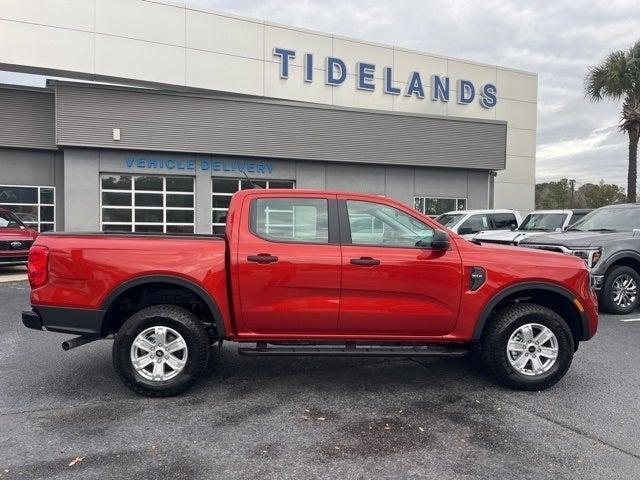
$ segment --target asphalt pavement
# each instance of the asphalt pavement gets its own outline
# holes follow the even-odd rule
[[[0,478],[93,479],[129,478],[146,479],[301,479],[326,478],[359,479],[397,478],[402,479],[558,479],[640,479],[640,321],[622,322],[620,317],[602,316],[599,331],[594,340],[581,344],[568,375],[556,386],[543,392],[514,392],[499,386],[471,359],[438,359],[252,358],[238,356],[236,344],[228,343],[213,358],[201,383],[184,395],[167,399],[148,399],[133,394],[118,381],[111,364],[111,341],[105,339],[64,353],[59,345],[68,335],[27,330],[20,322],[20,312],[28,307],[28,283],[20,282],[0,284]],[[625,318],[640,319],[640,312]]]

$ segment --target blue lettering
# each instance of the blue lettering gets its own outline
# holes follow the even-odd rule
[[[205,159],[202,159],[200,162],[200,167],[202,171],[206,171],[209,170],[210,166],[209,161]]]
[[[272,174],[273,170],[273,165],[271,163],[267,163],[266,166],[269,174]]]
[[[177,163],[177,169],[184,170],[185,168],[185,166],[182,160],[178,160]]]
[[[344,61],[336,57],[326,57],[326,85],[336,86],[341,84],[346,80],[347,70]],[[336,73],[339,75],[336,78]],[[338,72],[335,72],[337,68]]]
[[[195,160],[191,159],[187,161],[187,169],[192,170],[196,169],[195,168]]]
[[[289,61],[291,58],[295,58],[295,51],[281,48],[273,47],[273,55],[280,57],[280,78],[287,79],[289,75]]]
[[[154,159],[148,159],[148,160],[147,164],[148,168],[157,168],[157,161]]]
[[[221,171],[222,167],[222,163],[220,161],[216,160],[213,163],[212,169],[215,171]]]
[[[231,168],[230,168],[228,163],[227,162],[223,162],[223,171],[231,171]]]
[[[133,157],[127,157],[125,160],[128,169],[132,167],[135,160]]]
[[[401,89],[393,86],[393,72],[392,67],[385,67],[383,70],[383,85],[384,83],[383,92],[389,94],[398,95],[401,93]]]
[[[413,71],[410,75],[405,94],[405,96],[411,96],[415,93],[418,98],[424,98],[424,89],[422,81],[419,72]]]
[[[374,91],[375,86],[372,82],[374,78],[375,65],[367,63],[358,62],[356,66],[357,75],[356,76],[356,87],[361,90]]]
[[[244,172],[245,168],[245,162],[236,162],[236,165],[239,172]]]
[[[490,83],[487,83],[482,87],[480,95],[480,104],[485,108],[491,108],[497,105],[497,89],[495,85]]]
[[[247,171],[251,173],[255,172],[255,163],[248,163],[247,166]]]
[[[458,80],[457,84],[458,86],[458,97],[457,102],[460,104],[470,104],[474,100],[475,96],[475,89],[471,81],[464,80]]]
[[[146,167],[144,158],[138,158],[136,163],[136,167],[141,169]]]
[[[450,80],[448,76],[441,77],[438,75],[432,75],[431,80],[431,88],[432,92],[431,99],[435,101],[440,100],[448,103],[450,96]]]
[[[175,167],[175,161],[171,159],[169,159],[165,161],[166,168],[170,169],[174,169]]]
[[[256,164],[256,169],[257,173],[261,173],[264,174],[265,166],[265,164],[261,162]]]
[[[304,81],[307,82],[312,82],[313,80],[313,55],[310,53],[306,53],[304,57]]]

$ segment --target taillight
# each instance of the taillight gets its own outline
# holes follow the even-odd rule
[[[35,245],[30,248],[28,256],[28,278],[32,289],[40,287],[47,283],[48,279],[48,248],[45,246]]]

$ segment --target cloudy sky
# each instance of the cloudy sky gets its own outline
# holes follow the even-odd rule
[[[295,0],[186,0],[187,4],[333,33],[440,54],[538,72],[539,78],[537,181],[544,181],[564,177],[575,178],[579,184],[600,180],[626,185],[627,138],[617,131],[620,105],[615,103],[592,104],[583,97],[583,81],[587,66],[599,63],[609,51],[628,48],[633,42],[640,39],[640,4],[635,0],[487,0],[480,1],[462,0],[419,1],[415,0]],[[35,80],[22,77],[22,81],[32,82]]]

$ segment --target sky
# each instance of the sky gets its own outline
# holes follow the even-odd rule
[[[233,0],[185,0],[189,5],[238,14],[270,21],[443,55],[525,70],[538,73],[537,182],[567,177],[576,179],[578,185],[601,180],[626,186],[628,150],[627,137],[617,130],[621,107],[620,102],[592,104],[584,96],[583,85],[588,66],[599,64],[610,51],[626,49],[640,38],[640,3],[636,0],[466,0],[393,0]],[[38,83],[43,81],[24,75],[11,75],[10,80],[26,83]],[[7,74],[0,74],[0,81],[7,81]]]

